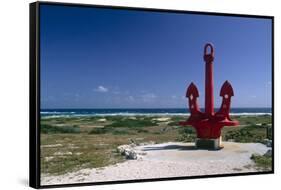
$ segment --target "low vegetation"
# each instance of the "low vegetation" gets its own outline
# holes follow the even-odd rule
[[[251,157],[251,159],[255,162],[257,167],[259,168],[257,169],[264,170],[271,170],[272,166],[272,156],[266,155],[257,155],[253,154]]]
[[[271,139],[272,136],[270,131],[271,131],[271,127],[266,126],[248,125],[250,126],[240,127],[239,128],[226,131],[223,133],[223,137],[225,141],[231,140],[237,142],[241,142],[245,143],[250,142],[261,142],[265,139]]]
[[[55,126],[44,124],[42,125],[41,126],[41,133],[46,134],[63,133],[80,133],[80,129],[77,125],[71,126]]]
[[[104,134],[110,131],[109,130],[108,128],[94,128],[90,130],[88,134]]]
[[[145,127],[154,126],[158,124],[150,119],[152,118],[145,117],[139,120],[133,119],[127,119],[116,121],[115,120],[112,124],[106,125],[106,127],[110,127],[113,128],[118,127],[135,128]]]
[[[41,170],[43,174],[50,173],[48,174],[57,175],[72,171],[75,171],[84,168],[98,168],[124,161],[124,158],[117,153],[116,149],[119,145],[131,143],[131,142],[140,143],[151,141],[158,143],[174,141],[194,142],[196,135],[195,130],[191,127],[183,127],[178,125],[179,121],[183,121],[187,118],[183,116],[171,116],[166,120],[159,119],[160,116],[138,116],[134,117],[124,116],[113,116],[97,117],[71,117],[41,118]],[[271,116],[265,116],[245,117],[242,116],[234,118],[240,121],[241,126],[235,127],[225,127],[222,131],[223,140],[232,140],[236,142],[259,142],[265,138],[271,139]],[[259,165],[266,164],[269,158],[262,158],[256,157],[252,159]]]
[[[196,138],[196,133],[194,128],[190,127],[183,127],[185,128],[181,128],[179,131],[179,136],[177,140],[179,141],[188,142],[194,142]]]

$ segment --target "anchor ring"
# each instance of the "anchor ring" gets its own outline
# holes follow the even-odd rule
[[[210,53],[213,57],[214,55],[214,48],[212,44],[211,43],[207,43],[204,48],[204,55],[210,55],[208,54],[207,53],[208,47],[210,47],[210,51],[212,51]]]
[[[214,58],[214,48],[212,44],[211,43],[207,43],[204,48],[204,56],[203,56],[206,63],[210,63],[213,62]],[[207,52],[209,46],[210,48],[210,52],[208,55]]]

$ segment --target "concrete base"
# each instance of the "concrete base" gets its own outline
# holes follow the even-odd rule
[[[220,136],[219,138],[215,139],[205,139],[197,138],[195,143],[196,147],[196,148],[200,149],[217,150],[222,149],[223,147],[221,143],[222,139]]]

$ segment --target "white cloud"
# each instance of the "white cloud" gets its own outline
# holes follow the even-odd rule
[[[173,99],[177,99],[177,96],[176,95],[172,95],[171,98]]]
[[[120,94],[120,91],[114,91],[111,93],[116,94]]]
[[[93,90],[97,92],[102,92],[103,93],[108,92],[108,88],[107,88],[103,86],[99,86],[95,89]]]
[[[135,99],[133,96],[129,96],[128,99],[130,101],[134,101]]]
[[[143,94],[141,97],[144,102],[148,102],[153,100],[158,97],[153,93],[146,93],[147,94]]]

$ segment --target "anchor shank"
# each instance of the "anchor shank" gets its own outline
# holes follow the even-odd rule
[[[211,44],[206,44],[204,52],[204,59],[206,63],[205,70],[205,113],[208,115],[214,115],[214,96],[213,91],[214,87],[213,74],[213,63],[214,57],[213,48]],[[209,54],[207,54],[207,48],[210,47],[211,49],[211,53]]]

